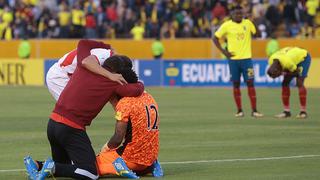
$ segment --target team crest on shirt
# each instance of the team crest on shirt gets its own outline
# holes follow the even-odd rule
[[[243,30],[246,31],[247,30],[246,26],[243,26]]]
[[[118,120],[122,120],[122,113],[118,111],[117,111],[115,115],[115,119]]]

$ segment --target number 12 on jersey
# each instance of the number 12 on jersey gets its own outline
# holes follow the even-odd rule
[[[149,106],[145,106],[147,117],[147,127],[148,131],[154,130],[158,130],[159,126],[158,128],[158,111],[155,105],[151,105]],[[151,120],[151,111],[154,111],[155,113],[155,118],[154,116]]]

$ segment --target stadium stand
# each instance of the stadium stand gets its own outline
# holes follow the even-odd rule
[[[228,19],[229,9],[236,4],[241,4],[245,9],[246,16],[254,21],[262,32],[262,38],[270,37],[274,32],[279,37],[314,38],[320,37],[320,26],[319,0],[226,0],[0,0],[0,38],[5,40],[16,39],[22,39],[25,35],[29,38],[127,38],[135,37],[138,41],[142,35],[143,38],[155,38],[160,34],[161,38],[206,37],[211,37],[213,31],[217,29],[222,22]]]

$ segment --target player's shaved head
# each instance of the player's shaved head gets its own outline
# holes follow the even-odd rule
[[[231,9],[232,14],[231,12],[231,17],[232,21],[239,23],[242,21],[243,17],[243,10],[241,6],[239,5],[236,6]]]
[[[279,77],[282,73],[283,70],[279,60],[278,59],[274,59],[273,63],[272,63],[267,72],[267,73],[270,77],[275,78]]]

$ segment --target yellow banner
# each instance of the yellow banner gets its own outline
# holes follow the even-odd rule
[[[0,59],[0,85],[44,85],[44,61],[39,59],[27,59],[29,60],[19,59],[10,60],[4,59]]]

